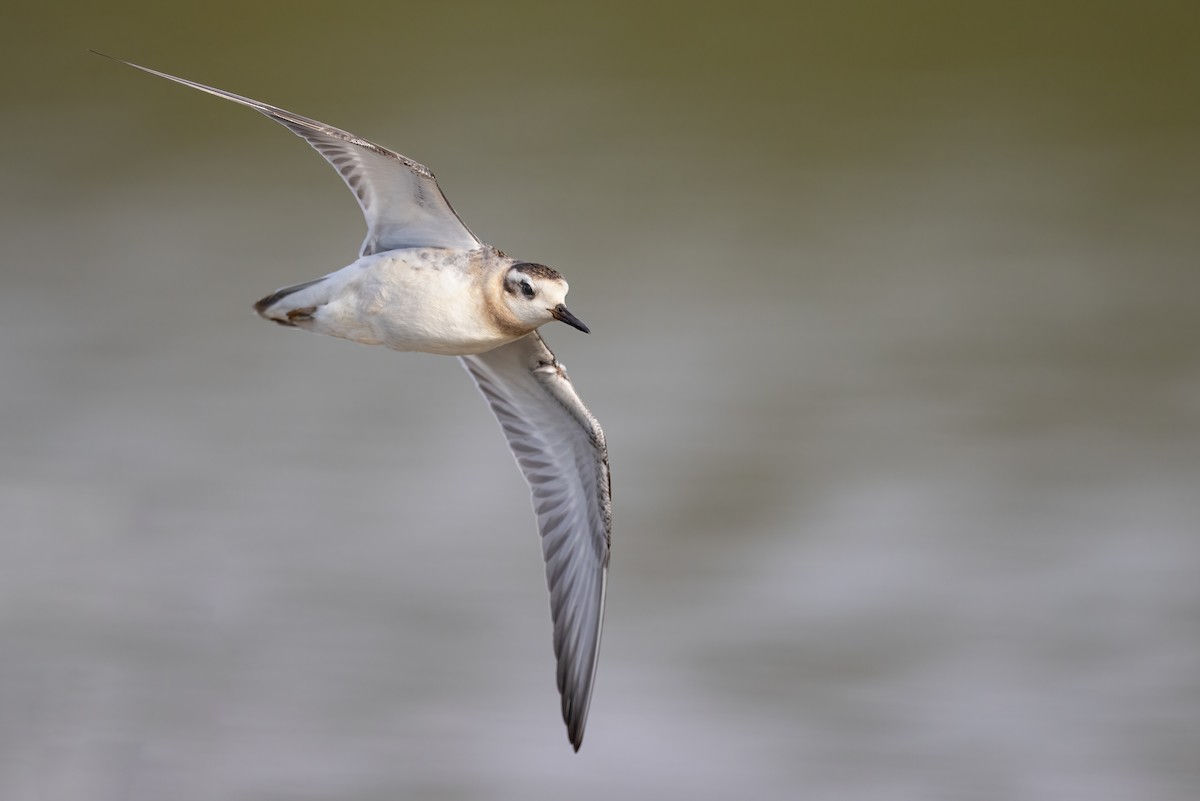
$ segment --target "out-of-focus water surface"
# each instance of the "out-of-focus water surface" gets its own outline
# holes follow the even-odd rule
[[[957,3],[477,5],[354,4],[62,5],[8,10],[1,30],[0,387],[0,797],[7,799],[455,799],[484,798],[1193,799],[1200,796],[1200,234],[1200,14],[1189,5],[1021,4],[984,9]],[[526,490],[489,412],[456,362],[286,332],[255,318],[249,304],[273,288],[314,277],[353,260],[363,230],[357,209],[337,178],[298,139],[254,114],[87,54],[90,47],[272,102],[359,132],[430,164],[467,223],[506,251],[562,268],[590,338],[560,325],[545,332],[610,437],[616,511],[607,629],[586,743],[572,755],[559,719],[542,570]]]

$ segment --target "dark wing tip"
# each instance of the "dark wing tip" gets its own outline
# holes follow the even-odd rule
[[[583,741],[586,715],[581,715],[572,719],[566,709],[566,704],[564,704],[564,721],[567,727],[568,738],[576,754],[580,749]]]
[[[560,688],[563,720],[566,726],[568,739],[573,747],[575,752],[579,751],[583,740],[587,715],[586,706],[581,711],[578,700],[570,690],[565,688]]]
[[[569,676],[570,671],[568,665],[572,659],[564,654],[558,656],[558,686],[560,693],[562,718],[566,726],[568,739],[576,752],[580,750],[584,736],[589,712],[595,673],[595,661],[599,648],[598,641],[592,656],[591,669],[582,682],[572,682]]]

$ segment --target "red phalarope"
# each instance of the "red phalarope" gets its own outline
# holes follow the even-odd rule
[[[281,289],[254,304],[259,315],[283,325],[395,349],[458,356],[489,404],[530,487],[542,543],[554,630],[553,638],[563,716],[574,750],[581,746],[595,675],[601,633],[611,529],[610,477],[605,439],[599,424],[576,393],[564,369],[537,331],[541,325],[556,319],[587,333],[589,329],[563,305],[569,284],[551,267],[513,259],[475,236],[454,212],[428,168],[402,155],[350,133],[261,102],[127,62],[123,64],[254,109],[299,135],[332,165],[356,197],[369,227],[357,261],[321,278]]]

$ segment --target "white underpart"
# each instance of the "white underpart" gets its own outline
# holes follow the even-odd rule
[[[467,355],[486,351],[513,340],[515,335],[500,330],[491,322],[486,299],[468,265],[480,259],[496,258],[491,250],[466,253],[439,248],[411,248],[365,256],[308,287],[281,299],[266,312],[272,319],[287,320],[289,311],[312,308],[311,319],[301,319],[294,323],[303,329],[367,344],[381,344],[399,351],[416,351],[447,355]]]

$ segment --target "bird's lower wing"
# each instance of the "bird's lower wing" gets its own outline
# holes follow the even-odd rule
[[[577,751],[581,744],[592,691],[600,641],[611,530],[610,480],[606,446],[601,428],[576,393],[566,373],[537,332],[483,354],[461,358],[498,419],[514,455],[531,488],[541,539],[551,603],[558,682],[569,738]]]

